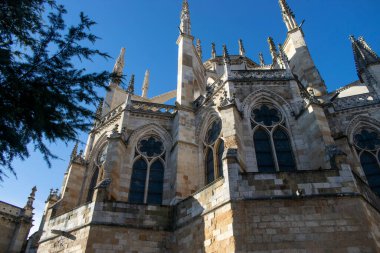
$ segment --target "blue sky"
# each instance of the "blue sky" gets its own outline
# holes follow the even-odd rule
[[[67,22],[73,24],[78,21],[79,12],[82,11],[98,23],[92,31],[102,39],[96,43],[96,47],[116,58],[122,46],[126,48],[126,60],[125,73],[128,81],[133,72],[136,76],[136,93],[140,92],[145,70],[151,69],[151,85],[148,96],[154,96],[176,88],[177,68],[177,51],[176,40],[178,36],[179,15],[181,7],[181,0],[64,0],[59,0],[68,10],[66,17]],[[288,0],[299,22],[306,20],[303,27],[307,43],[316,65],[319,69],[330,91],[357,80],[350,42],[347,37],[351,34],[358,36],[362,35],[377,53],[380,53],[380,32],[378,24],[380,5],[380,0]],[[211,42],[216,42],[218,54],[222,52],[222,44],[227,44],[230,54],[238,54],[238,39],[242,38],[248,56],[257,62],[259,52],[263,52],[265,59],[269,64],[270,56],[266,40],[268,36],[272,36],[277,44],[284,42],[286,35],[286,29],[282,19],[277,0],[189,0],[193,35],[202,41],[204,61],[210,57]],[[50,188],[60,188],[73,144],[56,143],[49,146],[61,159],[53,161],[53,166],[49,169],[38,153],[32,153],[31,157],[25,161],[14,161],[18,179],[10,175],[0,186],[0,200],[24,207],[32,187],[36,185],[38,189],[35,204],[36,219],[34,230],[38,227],[39,219]],[[95,59],[94,62],[78,63],[78,67],[84,67],[90,71],[113,70],[114,60]],[[88,135],[80,134],[80,140],[85,143]],[[104,91],[98,93],[103,95]]]

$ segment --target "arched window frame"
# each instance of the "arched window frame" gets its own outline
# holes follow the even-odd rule
[[[149,203],[148,199],[149,191],[150,177],[151,167],[155,162],[159,161],[161,164],[163,168],[162,180],[164,181],[165,177],[164,176],[165,170],[167,169],[166,160],[166,153],[167,153],[163,140],[159,136],[154,134],[149,134],[151,135],[146,135],[140,138],[136,144],[134,148],[135,153],[134,156],[132,163],[131,185],[130,190],[130,195],[131,193],[132,182],[133,172],[134,174],[133,167],[134,165],[138,160],[143,159],[147,165],[147,169],[146,174],[144,190],[144,197],[143,202],[135,204],[157,204],[161,205],[163,200],[163,193],[164,195],[163,189],[164,183],[162,183],[161,196],[161,203]],[[143,140],[150,139],[148,138],[152,137],[158,140],[162,143],[163,151],[159,154],[155,156],[149,156],[140,151],[138,147],[139,143]]]
[[[222,136],[222,123],[220,118],[213,118],[207,126],[205,135],[204,136],[202,140],[203,142],[203,151],[205,174],[205,183],[206,185],[211,183],[219,178],[223,176],[223,170],[222,159],[219,159],[219,149],[222,144],[223,148],[224,151],[224,140]],[[213,142],[209,143],[206,139],[208,136],[208,132],[216,122],[220,122],[220,131],[219,133]],[[214,177],[211,181],[208,177],[208,155],[211,150],[213,157],[213,173]]]
[[[368,153],[374,158],[377,164],[378,169],[380,170],[380,144],[376,147],[373,149],[371,149],[359,146],[355,140],[355,136],[365,130],[372,132],[376,132],[380,138],[380,129],[377,127],[371,124],[363,123],[361,123],[356,126],[354,131],[352,131],[350,138],[350,143],[354,153],[361,168],[361,173],[364,177],[364,179],[368,184],[371,187],[368,177],[366,173],[365,169],[362,164],[361,158],[363,154]]]
[[[287,136],[290,147],[291,154],[294,165],[294,169],[291,171],[297,171],[298,167],[297,166],[297,160],[294,151],[295,150],[290,131],[288,128],[288,123],[285,116],[284,112],[279,108],[273,104],[268,102],[258,103],[251,107],[250,112],[250,116],[249,120],[251,125],[252,133],[252,139],[258,129],[263,129],[269,136],[271,149],[271,153],[273,158],[274,167],[275,171],[272,172],[283,172],[280,168],[274,141],[274,133],[279,129],[283,130]],[[253,110],[260,108],[264,105],[268,107],[276,110],[279,114],[280,118],[278,122],[273,123],[273,121],[271,125],[266,125],[262,122],[255,121],[253,114]],[[258,160],[256,154],[257,154],[255,145],[253,147],[256,159],[256,164]],[[257,165],[258,171],[259,169],[258,163]]]

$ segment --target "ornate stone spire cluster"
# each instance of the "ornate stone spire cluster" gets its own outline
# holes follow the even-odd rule
[[[78,146],[79,142],[77,141],[71,153],[70,160],[71,161],[72,161],[76,158],[78,150]]]
[[[298,26],[295,20],[295,16],[293,12],[287,3],[286,0],[279,0],[279,3],[281,8],[283,19],[284,22],[287,27],[288,31],[290,31],[298,27]]]
[[[196,49],[199,56],[202,61],[202,55],[203,57],[202,53],[202,50],[201,43],[200,39],[197,39],[196,44]]]
[[[133,94],[134,94],[134,90],[135,76],[136,75],[132,74],[131,77],[127,90],[128,93]]]
[[[183,0],[181,15],[181,19],[180,28],[181,34],[190,35],[191,35],[191,27],[190,12],[188,2],[187,0]]]
[[[33,209],[33,203],[35,199],[35,193],[37,190],[36,186],[35,185],[32,189],[32,191],[29,196],[28,199],[27,203],[25,207],[27,209]]]
[[[263,54],[260,52],[259,55],[260,65],[261,67],[265,66],[265,62]]]
[[[367,43],[362,36],[357,39],[351,35],[350,38],[352,45],[352,46],[355,62],[356,67],[358,75],[361,81],[363,81],[361,75],[364,71],[365,72],[368,66],[374,64],[380,64],[380,58],[372,49]]]
[[[146,70],[143,83],[142,92],[142,97],[147,98],[148,91],[149,87],[149,83],[150,71],[148,70]]]
[[[245,52],[246,54],[242,39],[239,39],[238,44],[239,42],[239,55],[244,56],[245,56]]]
[[[125,63],[124,57],[125,55],[125,48],[121,48],[121,50],[116,62],[113,69],[113,74],[117,75],[117,77],[114,77],[112,81],[114,84],[118,85],[120,84],[123,73],[123,71]]]

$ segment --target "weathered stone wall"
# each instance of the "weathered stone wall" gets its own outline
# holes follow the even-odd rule
[[[363,207],[367,205],[361,197],[332,197],[328,198],[323,198],[301,199],[240,201],[232,204],[234,222],[233,226],[236,244],[236,252],[338,252],[378,252],[378,247],[375,242],[379,240],[378,234],[371,226],[371,222],[368,217],[368,210]],[[370,213],[378,215],[373,209]]]

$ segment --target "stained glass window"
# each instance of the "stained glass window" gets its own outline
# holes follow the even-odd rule
[[[210,128],[209,128],[207,132],[206,139],[207,144],[213,144],[218,138],[221,132],[222,125],[220,120],[215,120],[217,121],[214,121]]]
[[[219,176],[223,176],[223,165],[222,160],[224,149],[224,142],[225,141],[221,140],[218,145],[219,145],[218,147],[217,158],[218,166],[218,170]]]
[[[258,123],[261,123],[265,125],[266,126],[271,126],[276,123],[280,122],[281,118],[281,117],[277,109],[273,108],[270,108],[266,105],[262,105],[261,107],[253,110],[252,111],[253,120]]]
[[[147,203],[154,204],[162,204],[163,187],[164,173],[164,167],[162,163],[158,160],[156,160],[152,165],[151,163],[150,170],[149,181],[148,192]]]
[[[377,149],[380,145],[380,139],[378,133],[374,131],[366,130],[368,129],[363,129],[358,133],[354,135],[354,141],[358,147],[368,150],[373,150]]]
[[[156,204],[158,205],[162,204],[163,198],[163,191],[165,167],[164,163],[165,149],[163,142],[156,136],[149,136],[140,140],[137,145],[135,152],[136,161],[134,162],[129,196],[129,202],[134,203]]]
[[[278,171],[290,172],[296,170],[296,164],[289,135],[286,128],[285,120],[282,116],[279,110],[272,106],[264,104],[253,109],[251,113],[251,121],[253,129],[259,125],[259,127],[254,130],[254,146],[256,154],[258,172],[271,173]]]
[[[360,161],[370,187],[376,194],[380,195],[380,168],[375,156],[369,152],[365,151],[360,156]]]
[[[214,161],[213,150],[210,148],[208,148],[206,156],[206,180],[208,184],[214,181],[215,177],[214,166]]]
[[[145,160],[141,158],[140,159],[136,161],[133,165],[133,171],[131,181],[131,185],[129,195],[129,202],[134,203],[144,203],[144,197],[145,187],[147,172],[147,164]]]
[[[153,157],[161,155],[164,149],[163,143],[155,137],[152,136],[147,139],[145,139],[141,140],[138,146],[140,152],[149,157]]]
[[[92,200],[93,196],[96,185],[98,179],[99,173],[99,169],[97,166],[92,176],[89,187],[87,197],[87,202],[93,201]]]
[[[289,138],[287,134],[283,129],[279,128],[274,131],[273,135],[273,139],[277,158],[278,166],[280,171],[294,171],[296,170],[295,163],[291,146]]]
[[[256,130],[254,136],[254,142],[256,153],[257,164],[258,166],[259,172],[268,172],[266,173],[274,172],[276,171],[273,159],[272,149],[269,135],[265,130],[260,128],[261,129]]]

